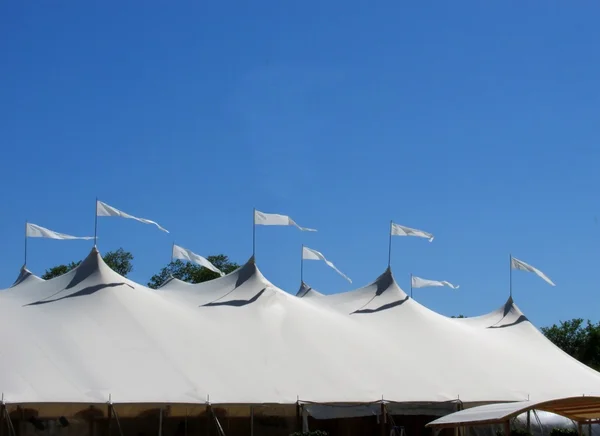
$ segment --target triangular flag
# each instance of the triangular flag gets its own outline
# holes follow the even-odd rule
[[[513,257],[511,257],[511,265],[512,269],[520,270],[534,273],[545,281],[552,286],[556,286],[555,285],[548,276],[546,276],[543,272],[536,268],[524,262]]]
[[[61,233],[53,231],[48,229],[31,223],[27,223],[26,234],[27,237],[37,237],[54,239],[65,240],[91,240],[95,237],[79,237]]]
[[[220,276],[224,276],[225,274],[217,268],[207,259],[185,248],[181,247],[177,245],[173,245],[173,250],[172,252],[173,258],[185,260],[195,263],[204,267],[216,273],[220,274]]]
[[[103,202],[98,200],[97,203],[97,216],[113,216],[131,219],[147,224],[152,224],[156,226],[161,230],[167,233],[170,233],[166,229],[160,226],[157,222],[150,220],[133,216],[119,210]]]
[[[439,281],[420,278],[412,275],[411,282],[413,288],[434,287],[438,287],[445,286],[449,287],[453,289],[458,289],[459,287],[458,285],[456,286],[447,281]]]
[[[431,242],[432,242],[434,238],[433,234],[420,230],[400,225],[392,222],[391,227],[391,236],[412,236],[426,238]]]
[[[322,260],[339,274],[351,283],[352,283],[351,279],[344,274],[336,268],[334,264],[326,259],[323,254],[315,250],[311,249],[307,247],[303,247],[302,260]]]
[[[254,223],[257,225],[284,226],[294,226],[303,231],[317,232],[315,229],[307,228],[299,226],[297,223],[288,216],[285,215],[266,213],[255,210],[254,215]]]

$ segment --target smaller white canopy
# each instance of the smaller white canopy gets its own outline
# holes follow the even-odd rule
[[[428,424],[427,427],[441,428],[491,424],[505,422],[529,410],[537,409],[561,415],[576,421],[583,421],[600,418],[600,397],[571,397],[537,402],[527,401],[491,404],[470,408],[444,416]]]

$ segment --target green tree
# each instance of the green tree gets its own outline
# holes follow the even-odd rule
[[[112,269],[119,274],[126,277],[133,269],[133,265],[132,262],[134,258],[132,254],[120,247],[118,250],[107,252],[103,257],[104,262]],[[46,270],[41,279],[47,280],[64,274],[78,266],[82,261],[72,262],[66,265],[58,265]]]
[[[451,318],[465,318],[467,317],[463,315],[461,314],[457,316],[451,316]]]
[[[585,364],[597,370],[600,370],[600,323],[594,324],[590,320],[584,321],[581,317],[566,321],[562,321],[549,327],[545,327],[541,329],[542,333],[557,346],[570,355]]]
[[[171,276],[181,280],[191,283],[199,283],[211,280],[220,276],[216,273],[193,263],[177,260],[170,263],[166,266],[157,274],[153,276],[148,284],[149,287],[156,289],[163,285]],[[240,267],[238,264],[229,260],[228,256],[221,254],[220,255],[208,256],[207,259],[218,269],[227,274]]]

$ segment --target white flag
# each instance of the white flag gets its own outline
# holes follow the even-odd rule
[[[545,281],[552,286],[556,285],[551,281],[549,277],[544,274],[543,272],[532,266],[524,262],[513,257],[511,257],[511,265],[512,269],[520,270],[534,273]]]
[[[287,226],[294,226],[303,231],[315,232],[317,230],[299,226],[299,225],[288,216],[284,215],[266,213],[255,210],[254,217],[254,223],[257,225],[264,225]]]
[[[426,238],[431,242],[432,242],[434,238],[433,234],[423,231],[407,227],[394,223],[392,223],[391,228],[391,236],[412,236]]]
[[[114,216],[131,219],[147,224],[152,224],[156,226],[161,230],[169,234],[168,230],[167,230],[154,221],[142,218],[135,217],[119,210],[105,203],[98,200],[97,203],[97,216]]]
[[[27,237],[37,237],[54,239],[65,240],[91,240],[95,237],[80,237],[59,233],[37,225],[31,223],[27,223],[26,234]]]
[[[412,276],[411,282],[413,288],[433,287],[438,287],[447,286],[453,289],[457,289],[460,287],[452,284],[447,281],[440,281],[425,279],[414,276]]]
[[[207,259],[201,256],[194,253],[190,250],[173,244],[173,251],[172,253],[174,258],[179,259],[186,260],[195,263],[204,267],[216,273],[220,274],[220,276],[224,276],[225,274],[217,268]]]
[[[322,260],[339,274],[351,283],[352,283],[351,279],[344,274],[336,268],[334,264],[326,259],[323,254],[315,250],[311,249],[307,247],[303,247],[302,260]]]

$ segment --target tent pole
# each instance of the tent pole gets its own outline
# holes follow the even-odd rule
[[[98,207],[98,199],[96,196],[95,209],[95,219],[94,238],[94,247],[98,246],[97,245],[97,225],[98,219],[97,221],[98,216],[97,214],[98,210],[97,205]]]
[[[528,434],[531,434],[531,410],[528,410],[527,413],[527,430]]]
[[[207,407],[207,415],[206,413],[207,419],[207,436],[210,436],[211,432],[212,414],[212,408],[210,404],[208,404]]]
[[[301,414],[300,404],[298,400],[296,403],[296,432],[300,432],[302,431]]]
[[[256,225],[255,221],[256,215],[256,210],[254,207],[253,212],[253,229],[252,254],[254,258],[255,256],[255,235]]]
[[[512,299],[512,254],[510,254],[509,257],[510,262],[509,263],[509,276],[510,280],[509,291],[509,295]]]
[[[300,270],[301,282],[301,286],[303,282],[303,258],[304,246],[302,243],[301,250],[301,266]]]
[[[380,412],[381,416],[380,421],[380,432],[381,436],[385,436],[386,431],[385,426],[385,406],[382,400],[380,407]]]
[[[504,422],[504,436],[510,436],[510,420],[508,420]]]
[[[7,427],[9,431],[9,433],[8,431],[9,436],[16,436],[16,431],[12,422],[8,409],[7,410],[5,405],[4,407],[4,412],[7,422]]]
[[[24,250],[24,265],[26,268],[27,262],[27,238],[28,240],[27,233],[28,223],[26,220],[25,225],[25,231]]]
[[[4,436],[4,416],[6,411],[6,407],[3,400],[2,399],[2,403],[0,405],[0,436]]]
[[[112,412],[113,412],[111,403],[108,404],[107,419],[107,423],[106,432],[107,436],[110,436],[111,432],[111,424]]]
[[[250,436],[253,436],[254,434],[254,417],[253,406],[250,406]]]
[[[391,257],[392,239],[392,229],[393,221],[390,221],[389,239],[388,256],[388,268],[391,267]]]
[[[158,436],[162,436],[163,418],[163,407],[161,407],[159,413],[159,423]]]
[[[583,435],[583,431],[582,424],[579,420],[577,423],[578,427],[578,435],[581,436]]]

